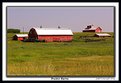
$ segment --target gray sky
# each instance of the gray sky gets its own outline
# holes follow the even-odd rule
[[[59,26],[63,28],[69,28],[74,32],[82,32],[82,31],[87,25],[91,24],[102,27],[103,31],[106,32],[113,32],[114,30],[114,8],[112,7],[7,7],[7,28],[16,28],[21,30],[22,32],[24,27],[24,31],[29,32],[29,30],[33,27],[38,27],[42,25],[43,29],[44,27],[49,28],[57,28]]]

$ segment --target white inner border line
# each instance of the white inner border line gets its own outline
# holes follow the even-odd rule
[[[35,78],[31,77],[7,77],[6,74],[7,76],[6,72],[7,68],[6,70],[6,7],[9,6],[94,6],[92,7],[97,6],[114,6],[116,11],[115,12],[115,53],[116,51],[115,59],[116,63],[115,61],[115,72],[116,76],[114,77],[98,77],[100,78],[96,77],[98,78],[94,77],[95,78],[91,77],[68,77],[68,78],[67,82],[69,80],[73,81],[71,80],[79,80],[86,81],[84,80],[88,81],[92,80],[93,81],[97,81],[99,80],[104,81],[102,80],[106,81],[106,80],[108,81],[119,80],[119,48],[118,50],[119,46],[119,32],[118,34],[119,28],[119,3],[117,2],[112,2],[108,3],[104,2],[96,3],[98,2],[94,3],[84,3],[86,2],[82,3],[84,2],[80,3],[70,3],[72,2],[68,3],[32,3],[34,2],[26,3],[28,2],[22,3],[18,3],[14,2],[16,3],[9,2],[11,3],[7,2],[3,2],[2,5],[2,17],[3,15],[2,22],[2,43],[3,41],[2,48],[2,80],[5,81],[19,81],[17,80],[21,81],[25,80],[24,81],[30,80],[28,81],[35,81],[44,80],[48,81],[52,80],[51,77],[35,77],[37,78],[33,77]],[[61,79],[60,81],[62,81]],[[65,79],[64,81],[66,81]]]

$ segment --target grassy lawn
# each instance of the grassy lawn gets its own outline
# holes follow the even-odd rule
[[[50,42],[46,43],[42,42],[30,42],[14,41],[12,40],[12,36],[15,35],[10,33],[8,34],[7,35],[8,39],[7,44],[7,75],[10,76],[54,76],[114,76],[114,37],[108,38],[107,37],[105,41],[91,42],[85,42],[85,40],[80,38],[80,36],[90,35],[94,35],[91,33],[74,33],[74,38],[72,42]],[[112,35],[113,35],[113,33],[109,33]]]

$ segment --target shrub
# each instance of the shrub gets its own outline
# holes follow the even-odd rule
[[[45,42],[44,38],[42,41],[41,39],[41,42]]]

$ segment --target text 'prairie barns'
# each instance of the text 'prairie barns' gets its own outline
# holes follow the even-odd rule
[[[61,41],[72,41],[73,37],[73,34],[71,30],[69,29],[55,28],[57,29],[47,28],[34,28],[34,27],[30,29],[28,36],[29,39],[37,39],[41,41],[43,41],[43,40],[47,42]]]
[[[86,27],[83,31],[84,32],[102,32],[102,29],[100,27],[92,25],[90,25]]]

